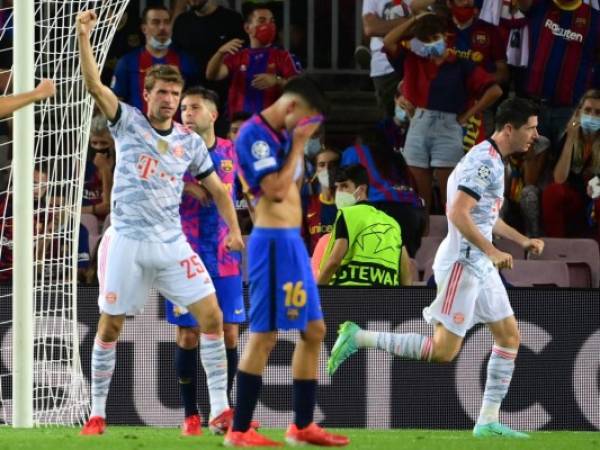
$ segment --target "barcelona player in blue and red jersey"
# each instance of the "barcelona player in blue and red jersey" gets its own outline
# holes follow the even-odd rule
[[[228,102],[228,109],[230,116],[236,112],[243,111],[257,113],[273,104],[281,94],[283,86],[287,83],[288,79],[299,74],[299,70],[293,56],[286,50],[273,46],[277,31],[274,17],[271,11],[263,6],[256,6],[248,13],[245,25],[245,29],[248,34],[251,47],[242,49],[243,41],[239,39],[234,39],[223,45],[210,60],[207,66],[206,76],[207,80],[220,80],[228,77],[231,79]]]
[[[223,326],[227,359],[227,392],[230,392],[238,361],[237,349],[239,325],[246,318],[243,300],[239,252],[231,252],[225,247],[229,228],[219,213],[216,205],[208,192],[189,172],[184,177],[184,191],[180,208],[181,221],[184,234],[191,246],[200,256],[213,281],[220,307],[223,313]],[[215,137],[214,124],[218,115],[218,95],[213,91],[200,87],[193,87],[184,92],[181,103],[182,119],[185,125],[192,129],[204,139],[215,170],[224,185],[228,188],[233,201],[235,198],[234,187],[238,166],[237,159],[232,141]],[[200,333],[197,322],[191,314],[167,300],[166,305],[166,315],[169,322],[178,326],[175,365],[185,412],[185,420],[181,430],[184,435],[200,435],[200,420],[196,400],[197,351]],[[214,417],[214,413],[223,409],[223,405],[218,405],[219,397],[211,395],[211,386],[208,387],[211,406],[211,419],[208,425],[213,433],[223,433],[230,425],[233,412],[229,407],[221,415]]]
[[[142,31],[146,40],[145,46],[140,47],[126,54],[118,61],[111,84],[111,88],[116,95],[127,103],[146,113],[147,105],[143,95],[145,74],[154,64],[165,64],[177,67],[182,74],[187,86],[194,83],[198,78],[198,67],[192,57],[172,46],[171,41],[172,32],[170,15],[168,9],[162,5],[151,5],[146,8],[142,14]]]
[[[255,225],[250,237],[248,248],[250,294],[250,337],[242,355],[237,376],[237,396],[233,424],[225,438],[225,445],[237,447],[282,445],[259,434],[251,425],[251,419],[260,393],[263,371],[277,339],[278,330],[300,330],[300,337],[292,357],[294,423],[286,431],[286,441],[293,444],[345,445],[350,441],[345,437],[330,434],[312,421],[316,399],[319,353],[325,334],[325,327],[319,297],[306,248],[300,233],[302,214],[299,185],[302,181],[305,145],[321,124],[326,102],[323,94],[313,81],[305,77],[296,77],[288,82],[281,97],[271,106],[249,120],[241,127],[236,144],[242,174],[255,200]]]

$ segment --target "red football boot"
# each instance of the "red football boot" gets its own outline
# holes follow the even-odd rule
[[[283,444],[272,440],[260,434],[253,428],[249,428],[246,432],[235,432],[230,429],[225,436],[224,445],[230,447],[276,447],[283,446]]]
[[[198,414],[194,414],[185,418],[184,422],[181,427],[181,432],[182,436],[198,436],[202,435],[202,431],[201,426],[202,422],[201,418]]]
[[[106,428],[106,423],[105,419],[99,416],[94,416],[89,418],[87,422],[84,425],[79,435],[100,435],[104,433]]]
[[[313,422],[307,427],[299,430],[295,424],[290,425],[285,434],[285,439],[288,444],[293,445],[300,445],[309,444],[321,446],[344,446],[348,445],[350,441],[347,437],[330,433]]]

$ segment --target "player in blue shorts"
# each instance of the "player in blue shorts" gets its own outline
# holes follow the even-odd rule
[[[249,446],[275,446],[282,445],[259,434],[250,424],[262,383],[262,374],[271,351],[276,343],[278,330],[298,329],[302,335],[295,348],[292,359],[294,423],[286,431],[286,441],[296,444],[345,445],[350,441],[345,437],[330,434],[313,422],[313,413],[316,400],[318,357],[325,334],[325,328],[318,294],[306,248],[300,233],[302,216],[299,185],[302,181],[305,144],[320,125],[326,105],[325,99],[315,82],[305,77],[297,77],[287,83],[282,95],[275,103],[250,119],[242,126],[236,144],[241,172],[255,200],[255,225],[248,244],[250,296],[250,339],[243,352],[237,376],[237,397],[233,425],[225,437],[225,445],[238,447]]]
[[[191,174],[187,173],[183,176],[185,182],[180,211],[183,231],[192,248],[201,258],[213,281],[219,305],[223,313],[223,324],[227,361],[227,392],[229,396],[238,364],[237,347],[238,343],[239,325],[246,317],[243,299],[239,252],[231,252],[225,247],[229,230],[209,192]],[[214,124],[218,116],[218,93],[201,87],[193,87],[183,93],[181,105],[182,119],[184,124],[202,137],[208,149],[215,171],[228,190],[233,202],[235,198],[235,183],[238,172],[238,165],[233,142],[215,136]],[[184,404],[185,419],[182,428],[182,435],[201,435],[201,421],[198,411],[196,399],[197,350],[200,337],[200,329],[197,322],[191,314],[167,300],[165,304],[168,323],[177,325],[177,342],[175,365],[182,400]],[[209,386],[209,394],[211,406],[211,417],[209,427],[213,433],[222,434],[231,425],[233,410],[220,403],[221,397],[213,393],[213,387]],[[206,347],[201,351],[202,361],[208,352]],[[224,411],[217,416],[213,416],[215,411]]]

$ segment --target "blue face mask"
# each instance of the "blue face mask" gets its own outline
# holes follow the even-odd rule
[[[443,38],[436,41],[429,43],[425,43],[424,45],[429,56],[430,57],[439,57],[443,56],[446,49],[446,44]]]
[[[314,158],[321,148],[321,145],[320,138],[311,138],[307,140],[307,141],[304,148],[304,153],[306,157],[310,159]]]
[[[406,112],[401,106],[397,105],[395,107],[395,119],[401,123],[408,122],[409,118]]]
[[[150,39],[149,45],[154,49],[160,51],[168,49],[172,42],[172,39],[170,38],[166,41],[165,42],[161,42],[153,36]]]
[[[587,134],[593,134],[600,131],[600,116],[594,116],[586,114],[581,114],[580,121],[583,132]]]

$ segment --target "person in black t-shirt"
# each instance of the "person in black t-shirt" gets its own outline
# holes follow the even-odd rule
[[[228,92],[228,84],[227,80],[210,82],[205,79],[206,66],[209,60],[223,44],[233,39],[238,38],[245,41],[247,37],[243,27],[243,17],[237,12],[218,5],[214,0],[187,0],[189,10],[177,16],[173,26],[173,42],[181,49],[194,56],[199,64],[200,84],[210,89],[217,91],[220,99],[226,99]],[[225,111],[220,111],[219,118],[215,125],[217,135],[225,137],[228,130]],[[219,109],[223,110],[224,104],[221,104]]]

